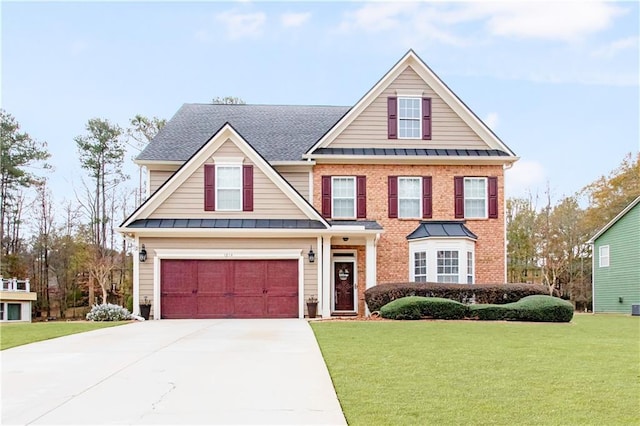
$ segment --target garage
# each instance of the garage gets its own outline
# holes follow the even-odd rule
[[[161,317],[168,319],[196,318],[200,319],[217,318],[298,318],[298,260],[204,260],[162,259],[161,264]]]

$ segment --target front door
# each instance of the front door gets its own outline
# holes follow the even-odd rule
[[[335,311],[354,311],[354,262],[334,262],[334,291]]]

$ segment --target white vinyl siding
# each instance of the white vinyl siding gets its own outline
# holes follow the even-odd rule
[[[332,177],[332,218],[356,218],[356,186],[355,177]]]
[[[414,252],[414,281],[419,282],[427,282],[427,256],[426,252],[422,251],[420,252]]]
[[[398,98],[398,138],[405,139],[416,139],[421,138],[421,98],[401,98]]]
[[[610,254],[609,245],[604,245],[599,247],[599,267],[609,267],[610,261]]]
[[[215,181],[216,185],[216,210],[238,211],[242,210],[242,166],[226,166],[216,166],[216,177]]]
[[[464,218],[487,218],[487,178],[464,178]]]
[[[421,210],[422,188],[422,179],[413,177],[398,177],[398,218],[418,218],[422,216]]]

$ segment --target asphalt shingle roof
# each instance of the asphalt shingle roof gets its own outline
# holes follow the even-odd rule
[[[137,160],[148,161],[158,160],[171,161],[186,161],[228,121],[247,141],[256,150],[269,161],[293,161],[302,159],[302,155],[326,133],[351,107],[339,106],[260,105],[188,104],[184,104],[166,125],[138,156]]]

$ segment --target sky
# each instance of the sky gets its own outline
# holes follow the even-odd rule
[[[217,96],[238,96],[250,104],[354,105],[411,47],[467,105],[521,158],[506,175],[507,197],[542,195],[548,186],[555,201],[573,193],[619,166],[625,154],[640,150],[639,41],[640,2],[405,2],[98,2],[0,2],[1,25],[1,107],[14,116],[26,132],[39,141],[47,143],[54,171],[48,175],[55,202],[75,199],[74,192],[81,192],[84,173],[80,168],[74,137],[85,134],[85,125],[90,118],[104,118],[125,128],[136,114],[169,119],[184,103],[207,103]],[[135,177],[138,170],[131,160],[137,151],[128,150],[125,171]]]

